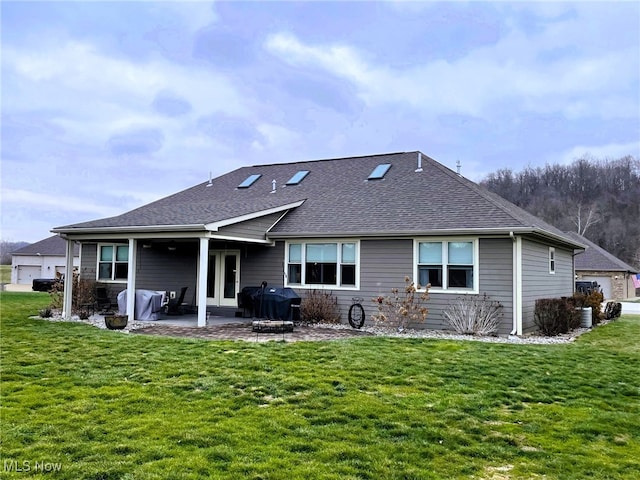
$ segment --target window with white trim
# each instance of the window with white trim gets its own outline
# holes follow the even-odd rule
[[[97,279],[103,281],[127,280],[128,274],[128,259],[129,249],[128,245],[116,244],[100,244],[98,247]]]
[[[430,283],[432,290],[452,290],[471,291],[475,290],[478,269],[477,262],[477,240],[468,240],[420,240],[415,242],[416,272],[417,284],[423,287]]]
[[[286,248],[287,278],[287,284],[305,286],[320,285],[349,288],[356,287],[357,283],[358,256],[357,247],[357,242],[343,241],[339,242],[310,242],[288,243]]]
[[[549,273],[551,274],[555,274],[555,262],[556,264],[555,257],[555,248],[553,247],[549,247],[549,257],[548,255],[549,263]]]

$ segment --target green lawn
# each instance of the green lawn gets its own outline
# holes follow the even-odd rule
[[[81,324],[28,320],[49,300],[45,294],[4,292],[1,297],[2,397],[2,478],[25,478],[25,472],[15,472],[15,466],[29,469],[29,478],[116,479],[250,478],[255,479],[438,479],[462,478],[485,479],[636,479],[640,470],[640,316],[628,316],[586,334],[573,344],[551,346],[376,338],[317,343],[247,343],[158,338],[100,330]]]
[[[0,265],[0,283],[3,284],[7,284],[11,283],[11,265]]]

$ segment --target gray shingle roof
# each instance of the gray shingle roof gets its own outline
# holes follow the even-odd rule
[[[66,241],[62,238],[56,235],[55,235],[39,241],[12,252],[12,255],[45,255],[66,256]],[[79,255],[79,247],[76,243],[74,246],[74,256]]]
[[[616,257],[596,244],[575,232],[566,232],[571,238],[583,244],[587,247],[585,251],[577,254],[575,257],[575,268],[578,272],[580,270],[591,271],[612,271],[637,273],[637,269],[629,265]]]
[[[531,229],[552,234],[571,242],[563,233],[484,188],[458,175],[429,157],[422,155],[422,172],[416,172],[418,151],[391,154],[243,167],[214,179],[211,187],[206,187],[206,182],[118,216],[59,228],[65,230],[112,227],[176,225],[201,225],[257,212],[303,200],[304,204],[292,210],[270,231],[274,235],[357,235],[430,233],[441,231],[496,229]],[[382,180],[366,180],[374,168],[381,163],[391,163],[391,167]],[[285,186],[286,181],[299,170],[310,170],[307,176],[299,185]],[[262,175],[250,188],[238,189],[238,185],[251,174]],[[272,193],[272,179],[277,181],[276,193]]]

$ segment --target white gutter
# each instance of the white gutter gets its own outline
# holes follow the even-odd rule
[[[299,200],[301,201],[294,202],[276,207],[243,215],[209,223],[203,226],[210,231],[218,231],[219,228],[231,225],[277,213],[282,212],[287,213],[290,209],[300,207],[306,200]]]
[[[512,240],[512,309],[513,327],[509,335],[522,335],[522,237],[516,237],[513,231],[508,234]]]
[[[142,226],[138,225],[130,226],[108,227],[59,227],[51,230],[52,233],[63,234],[81,234],[104,233],[125,233],[148,232],[169,231],[167,232],[184,231],[201,231],[205,230],[205,224],[191,224],[189,225],[148,225]]]

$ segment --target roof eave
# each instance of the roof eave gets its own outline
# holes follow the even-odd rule
[[[51,230],[52,233],[64,235],[69,235],[102,234],[125,233],[141,233],[164,232],[193,232],[200,231],[205,232],[206,228],[204,224],[192,224],[188,225],[150,225],[142,226],[138,225],[130,226],[106,227],[58,227]]]
[[[417,230],[395,231],[342,231],[326,232],[322,233],[318,232],[270,232],[269,237],[273,239],[302,238],[301,237],[307,238],[311,237],[318,238],[361,237],[405,237],[428,236],[475,236],[480,235],[484,236],[491,235],[509,236],[511,233],[521,235],[526,234],[542,236],[559,243],[565,244],[582,250],[584,246],[576,242],[571,241],[564,237],[532,227],[493,227],[491,228],[476,228],[438,229],[415,231]]]

